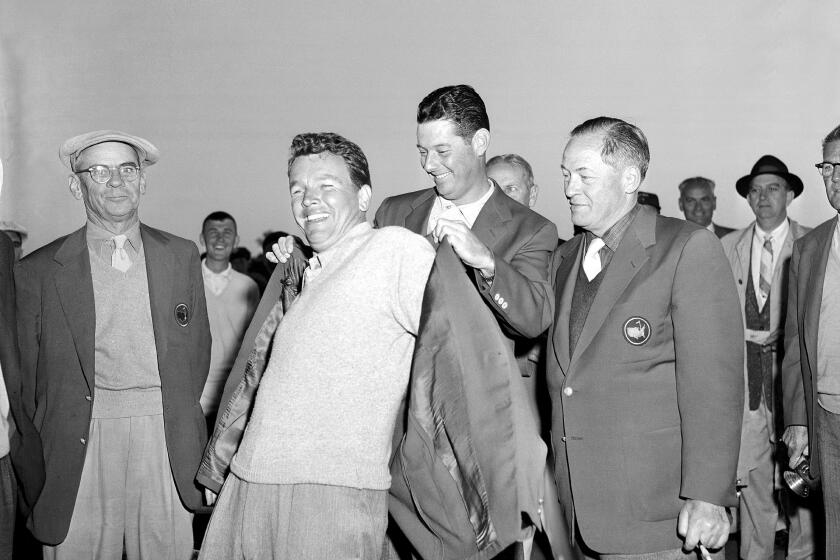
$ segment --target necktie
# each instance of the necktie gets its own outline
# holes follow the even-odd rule
[[[111,266],[116,269],[122,272],[126,272],[131,265],[131,261],[124,246],[127,239],[126,235],[121,234],[114,237],[113,239],[115,247],[111,257]]]
[[[771,236],[766,236],[762,248],[760,264],[759,290],[761,301],[762,306],[769,296],[772,276],[773,272],[773,250],[771,240]]]
[[[596,277],[601,272],[601,260],[599,252],[605,245],[604,241],[600,238],[596,237],[590,241],[590,242],[583,260],[583,269],[589,281]]]

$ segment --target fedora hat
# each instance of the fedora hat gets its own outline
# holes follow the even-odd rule
[[[794,197],[798,197],[802,192],[804,187],[800,178],[794,174],[789,173],[787,166],[779,159],[772,155],[763,155],[753,166],[750,174],[740,178],[736,183],[736,190],[742,197],[746,198],[750,189],[750,184],[752,179],[757,176],[766,174],[770,174],[778,176],[786,180],[790,189],[794,192]]]

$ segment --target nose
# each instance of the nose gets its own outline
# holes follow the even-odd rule
[[[305,208],[317,202],[318,198],[317,194],[315,190],[310,188],[305,188],[302,200],[302,204]]]
[[[116,188],[122,186],[124,182],[118,169],[110,169],[110,177],[107,183],[108,187]]]
[[[831,181],[836,182],[840,181],[840,165],[834,165],[831,176]]]
[[[423,156],[422,167],[427,173],[431,173],[436,167],[437,156],[432,151]]]
[[[580,191],[579,186],[579,181],[574,178],[574,176],[566,177],[564,176],[563,180],[564,184],[564,193],[567,198],[571,198]]]

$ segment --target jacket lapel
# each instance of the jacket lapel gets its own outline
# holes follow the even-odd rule
[[[592,341],[622,294],[648,258],[646,247],[653,244],[654,238],[656,215],[642,208],[633,222],[628,228],[609,264],[604,277],[589,311],[573,354],[570,358],[570,368],[574,366],[576,360]]]
[[[817,359],[817,338],[824,281],[828,257],[831,249],[832,237],[837,226],[837,218],[829,222],[829,227],[809,238],[808,243],[803,244],[799,263],[806,263],[806,266],[799,266],[799,273],[803,276],[798,283],[798,292],[799,301],[806,303],[802,322],[806,346],[807,356],[812,372],[816,373]]]
[[[420,196],[411,203],[411,210],[407,215],[405,219],[405,227],[411,231],[424,236],[426,235],[428,221],[432,206],[435,200],[436,192],[433,188],[422,192]]]
[[[68,326],[72,336],[81,367],[89,388],[94,387],[95,371],[94,355],[95,351],[95,306],[89,256],[86,239],[86,227],[80,229],[69,235],[56,253],[54,259],[61,267],[55,275],[56,288]]]
[[[570,364],[569,343],[570,313],[572,300],[583,246],[583,235],[578,235],[568,242],[568,250],[563,252],[560,260],[556,265],[556,271],[553,279],[555,290],[556,307],[554,325],[554,335],[552,340],[555,356],[562,370],[566,375]]]
[[[172,324],[170,314],[174,313],[174,306],[171,300],[174,263],[174,256],[168,246],[168,241],[158,233],[141,223],[141,235],[145,257],[151,312],[159,370],[162,376],[169,369],[165,367],[168,346],[167,325]],[[189,304],[192,302],[177,302]],[[195,312],[191,309],[190,314]]]
[[[499,198],[508,196],[501,192],[494,182],[492,188],[495,190],[479,213],[471,229],[472,233],[481,241],[491,249],[495,246],[499,232],[504,230],[506,224],[511,218],[510,209],[502,204],[505,201]]]

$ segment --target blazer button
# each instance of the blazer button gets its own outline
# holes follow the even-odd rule
[[[83,445],[87,444],[86,443],[86,439],[84,438],[80,438],[80,443]]]
[[[567,439],[566,436],[562,436],[561,439],[561,441],[566,442]]]
[[[88,402],[92,401],[92,397],[90,395],[86,395],[85,398]]]
[[[572,396],[573,392],[574,392],[572,388],[571,387],[567,387],[563,389],[563,394],[568,397]]]
[[[508,304],[509,303],[505,302],[501,304],[501,308],[503,309],[507,309],[508,305]]]

